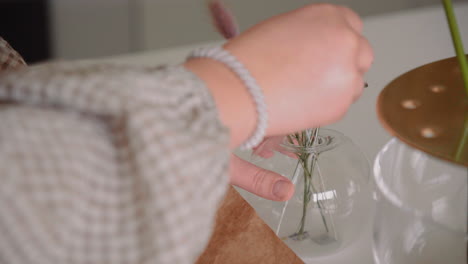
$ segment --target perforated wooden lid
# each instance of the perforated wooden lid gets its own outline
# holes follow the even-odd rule
[[[383,125],[390,133],[409,145],[436,157],[468,167],[468,97],[465,93],[460,69],[457,59],[454,57],[427,64],[412,70],[400,76],[384,88],[378,99],[377,108],[378,116]]]

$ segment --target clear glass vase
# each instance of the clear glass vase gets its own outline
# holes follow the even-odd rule
[[[468,171],[465,167],[440,160],[425,153],[408,146],[393,138],[384,147],[377,156],[374,165],[374,176],[377,187],[377,197],[373,244],[374,260],[378,264],[467,264],[467,199]]]
[[[336,252],[358,238],[364,226],[370,224],[370,208],[373,204],[371,186],[369,182],[370,178],[369,162],[357,146],[348,138],[336,131],[325,129],[321,129],[313,144],[306,146],[299,144],[295,138],[286,138],[277,144],[271,144],[265,143],[256,150],[250,161],[263,168],[274,171],[292,180],[295,185],[295,195],[287,202],[272,202],[261,199],[262,208],[256,208],[260,215],[286,244],[306,263],[317,257],[331,254]],[[262,153],[274,153],[266,158],[261,158]]]

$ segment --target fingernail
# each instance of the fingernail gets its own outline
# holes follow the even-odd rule
[[[273,187],[273,195],[279,199],[283,199],[287,198],[288,195],[290,190],[290,185],[291,185],[288,181],[280,180],[275,183]]]

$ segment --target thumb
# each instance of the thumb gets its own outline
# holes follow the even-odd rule
[[[290,199],[294,192],[294,186],[289,179],[271,171],[260,168],[234,155],[231,155],[229,172],[230,174],[230,180],[231,184],[235,185],[261,197],[271,200],[278,201],[285,201]]]

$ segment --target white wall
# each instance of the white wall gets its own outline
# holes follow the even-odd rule
[[[50,11],[53,53],[54,58],[61,59],[72,59],[105,56],[128,52],[131,50],[130,23],[130,10],[129,0],[50,0]]]
[[[142,34],[141,47],[145,49],[155,49],[190,43],[194,43],[202,41],[218,39],[219,37],[213,30],[205,6],[205,0],[140,0],[140,7],[142,11]],[[348,6],[355,10],[362,16],[368,16],[426,5],[435,4],[441,4],[441,0],[320,0],[223,0],[235,14],[242,29],[244,29],[264,19],[279,13],[288,11],[313,2],[326,2]]]
[[[51,0],[52,5],[53,39],[55,57],[68,59],[115,55],[141,50],[158,49],[211,40],[221,39],[213,29],[205,6],[206,0]],[[242,29],[246,28],[270,16],[296,8],[309,3],[318,2],[327,2],[349,6],[363,16],[373,15],[426,5],[441,4],[441,0],[291,0],[224,0],[235,14]]]

